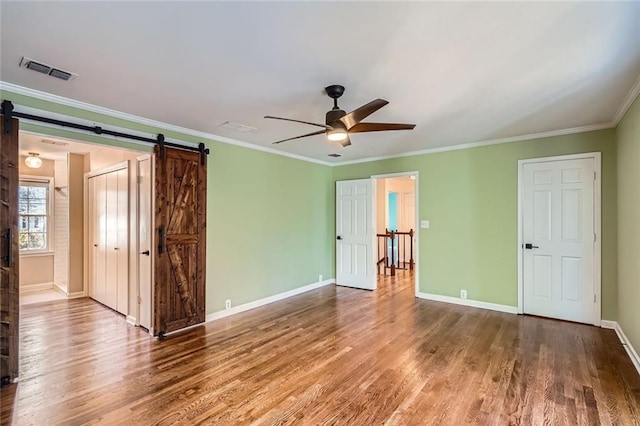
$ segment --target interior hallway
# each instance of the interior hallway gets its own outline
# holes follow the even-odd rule
[[[24,306],[21,315],[21,374],[13,416],[16,424],[78,424],[99,420],[106,424],[274,423],[296,421],[301,424],[337,423],[342,424],[424,424],[438,421],[442,424],[538,424],[545,423],[582,424],[607,423],[634,424],[640,417],[640,378],[612,330],[415,299],[412,274],[401,270],[396,278],[381,277],[377,292],[329,286],[198,327],[162,341],[151,338],[144,330],[127,325],[122,316],[88,299],[63,300]],[[2,389],[3,423],[11,412],[11,387]]]

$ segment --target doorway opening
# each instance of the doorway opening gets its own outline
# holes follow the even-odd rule
[[[419,182],[417,171],[378,175],[363,179],[336,181],[336,285],[368,290],[376,290],[379,286],[399,280],[399,274],[413,286],[413,293],[417,297],[419,286],[419,263],[417,230]]]
[[[417,205],[416,201],[417,173],[373,176],[375,198],[374,207],[374,222],[376,233],[376,243],[374,247],[374,258],[376,265],[378,287],[392,287],[410,284],[414,286],[417,292],[416,268],[417,270]]]
[[[20,250],[19,291],[21,305],[65,299],[88,297],[121,314],[129,323],[149,329],[152,305],[151,262],[139,259],[140,252],[151,248],[152,212],[151,149],[130,150],[20,131],[19,136],[19,160],[18,237]],[[144,224],[147,237],[141,236],[140,224]]]

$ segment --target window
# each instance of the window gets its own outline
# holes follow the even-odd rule
[[[50,189],[51,181],[48,179],[31,179],[24,178],[20,180],[19,191],[19,221],[18,225],[19,237],[19,250],[24,253],[44,251],[50,251],[50,236],[49,232],[51,223],[51,198]]]

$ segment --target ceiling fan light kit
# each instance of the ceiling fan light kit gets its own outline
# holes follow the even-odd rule
[[[348,136],[347,132],[345,130],[339,129],[334,129],[330,130],[327,130],[327,138],[331,141],[341,141],[345,140]]]
[[[379,131],[400,130],[410,130],[415,128],[415,124],[381,123],[362,123],[361,121],[379,109],[388,104],[388,101],[381,99],[377,99],[366,104],[347,114],[345,111],[339,108],[337,101],[343,94],[345,90],[344,86],[338,85],[331,85],[324,88],[326,93],[334,102],[333,108],[325,114],[325,124],[321,124],[312,122],[273,116],[265,116],[265,118],[295,122],[320,127],[324,129],[306,134],[273,142],[273,144],[278,144],[283,142],[321,134],[325,134],[328,140],[338,142],[344,147],[351,145],[349,135],[353,133],[359,133]]]

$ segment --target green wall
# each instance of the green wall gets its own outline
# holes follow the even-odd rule
[[[637,189],[637,172],[632,165],[638,156],[638,145],[627,141],[638,138],[638,101],[617,130],[606,130],[342,166],[333,168],[168,131],[12,93],[2,92],[2,99],[10,99],[17,105],[29,106],[102,123],[155,134],[161,132],[169,138],[206,143],[212,150],[208,169],[207,312],[211,313],[224,309],[224,300],[231,299],[234,306],[297,288],[316,281],[321,273],[325,279],[335,277],[335,198],[335,181],[403,171],[419,170],[419,218],[431,220],[431,229],[420,231],[420,292],[457,297],[461,288],[466,288],[470,299],[517,307],[517,160],[521,159],[586,152],[602,152],[602,319],[617,319],[619,303],[621,323],[630,330],[639,323],[628,300],[638,300],[638,262],[627,260],[618,270],[617,252],[631,260],[634,237],[622,238],[618,247],[617,166],[622,168],[620,190]],[[61,130],[47,129],[25,124],[27,130],[128,148],[141,146]],[[632,219],[640,209],[636,197],[621,204],[620,220],[638,228]],[[616,133],[625,151],[616,166]],[[640,330],[629,331],[638,343]],[[618,294],[618,271],[621,275],[620,298]]]
[[[616,155],[613,129],[591,132],[408,157],[335,167],[332,173],[335,181],[368,177],[372,175],[417,170],[419,174],[419,218],[430,220],[430,229],[419,230],[420,292],[457,297],[462,287],[467,290],[469,299],[517,307],[517,161],[521,159],[587,152],[602,152],[602,319],[617,319],[617,300]]]
[[[618,154],[618,193],[622,195],[618,199],[618,224],[619,228],[618,247],[618,281],[619,291],[618,295],[619,311],[618,320],[622,329],[636,351],[640,351],[640,258],[638,246],[640,238],[640,98],[637,98],[619,125],[616,130]]]
[[[225,300],[231,299],[234,306],[256,300],[317,282],[320,274],[326,279],[334,277],[334,243],[333,239],[334,217],[334,197],[332,171],[330,167],[177,133],[0,90],[1,99],[12,100],[18,111],[20,106],[27,106],[101,123],[105,127],[112,125],[153,134],[162,133],[169,139],[205,143],[212,151],[208,164],[207,235],[207,314],[224,309]],[[149,151],[139,145],[104,138],[94,135],[84,135],[62,129],[54,129],[23,123],[23,130],[126,148]]]

